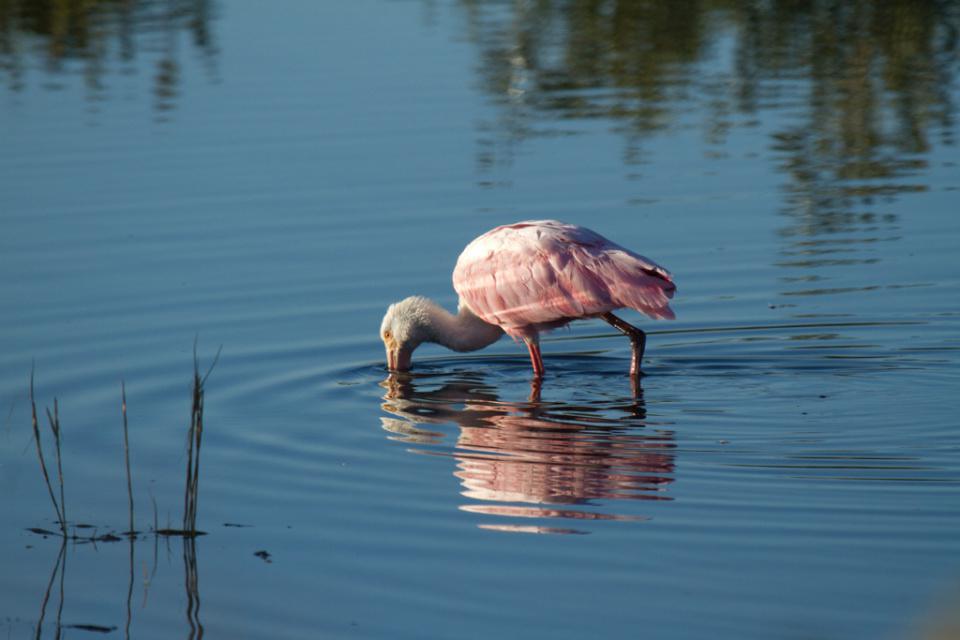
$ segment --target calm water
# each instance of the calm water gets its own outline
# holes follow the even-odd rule
[[[957,116],[960,4],[953,2],[710,3],[389,1],[262,3],[206,0],[55,2],[0,1],[0,543],[0,637],[170,637],[571,638],[956,638],[960,631],[940,630],[960,607],[960,332]],[[641,395],[633,397],[627,376],[629,344],[600,322],[577,323],[543,341],[548,376],[537,399],[525,350],[507,340],[470,357],[424,347],[411,377],[388,378],[377,331],[386,304],[415,292],[455,307],[449,273],[467,241],[496,224],[545,216],[584,224],[664,264],[677,276],[676,321],[655,323],[624,313],[650,332]],[[40,406],[60,402],[67,518],[81,536],[126,531],[128,517],[120,412],[120,380],[126,381],[138,541],[67,544],[26,530],[56,527],[31,438],[28,380],[34,364]],[[207,386],[198,525],[209,534],[190,544],[149,534],[180,520],[194,339],[204,367],[223,349]]]

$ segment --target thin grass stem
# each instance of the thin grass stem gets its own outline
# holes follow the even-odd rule
[[[129,525],[128,536],[134,536],[134,504],[132,488],[132,478],[130,462],[129,445],[128,428],[127,405],[125,391],[125,383],[121,380],[121,388],[122,400],[121,405],[123,426],[124,452],[128,497]]]
[[[36,407],[34,391],[34,373],[31,369],[30,384],[30,398],[32,413],[32,426],[39,462],[46,486],[58,520],[61,524],[61,528],[66,536],[65,519],[54,494],[42,449],[42,446]]]
[[[47,411],[48,419],[50,423],[50,428],[54,435],[55,449],[60,497],[61,528],[63,532],[64,537],[67,537],[67,527],[64,484],[61,453],[61,427],[59,417],[58,401],[56,397],[54,399],[54,410],[51,418],[49,408]]]

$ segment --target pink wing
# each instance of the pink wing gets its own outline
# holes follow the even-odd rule
[[[477,238],[466,247],[459,258],[453,274],[453,284],[463,303],[483,321],[499,325],[514,338],[531,337],[539,331],[562,326],[573,319],[594,316],[623,307],[633,308],[651,317],[672,319],[675,315],[667,303],[676,291],[669,272],[652,261],[628,250],[585,228],[554,221],[529,221],[499,227]]]

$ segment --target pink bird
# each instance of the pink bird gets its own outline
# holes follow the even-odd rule
[[[459,296],[458,315],[453,315],[424,297],[413,296],[391,305],[383,318],[380,333],[386,349],[388,368],[399,372],[410,369],[412,352],[423,342],[434,342],[461,353],[489,346],[505,333],[527,345],[536,379],[545,373],[539,345],[539,333],[561,327],[576,319],[599,317],[629,337],[632,345],[631,376],[639,375],[646,339],[645,333],[610,312],[627,306],[654,318],[674,319],[668,302],[676,290],[670,273],[656,263],[621,246],[586,228],[551,220],[520,222],[495,228],[472,241],[460,255],[453,273],[453,286]]]

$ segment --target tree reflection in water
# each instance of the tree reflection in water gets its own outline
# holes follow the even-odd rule
[[[130,74],[137,72],[135,61],[138,55],[150,58],[154,67],[152,89],[154,109],[159,113],[175,108],[180,82],[179,39],[187,33],[193,45],[204,57],[208,70],[213,73],[217,50],[211,27],[215,17],[214,0],[132,0],[125,2],[106,0],[68,0],[56,2],[29,0],[12,0],[0,3],[0,76],[12,91],[25,89],[28,73],[41,67],[49,77],[45,84],[50,88],[60,88],[58,77],[81,76],[87,91],[87,100],[93,104],[102,99],[107,89],[105,79],[118,60],[121,73]]]
[[[903,0],[885,3],[827,0],[799,3],[784,0],[766,3],[741,0],[660,2],[613,0],[488,3],[460,0],[468,18],[469,39],[480,49],[482,88],[504,107],[503,120],[493,128],[514,141],[561,132],[563,126],[549,122],[608,118],[627,139],[626,159],[639,158],[638,146],[653,133],[684,125],[680,120],[694,108],[703,113],[706,141],[721,144],[733,126],[754,126],[756,117],[767,111],[790,111],[799,121],[773,134],[785,170],[801,191],[818,191],[815,202],[834,201],[836,205],[856,196],[891,193],[890,187],[837,186],[834,182],[908,175],[925,167],[923,159],[902,157],[929,151],[932,135],[953,142],[954,108],[950,91],[956,74],[960,7],[957,3]],[[723,51],[730,52],[730,61],[719,62]],[[480,165],[495,162],[487,154]]]
[[[439,387],[432,377],[393,374],[381,384],[386,390],[381,408],[396,417],[381,417],[383,427],[395,439],[420,446],[411,451],[433,455],[451,455],[456,461],[456,472],[464,496],[476,501],[460,506],[463,511],[518,519],[643,520],[644,516],[614,512],[627,501],[670,500],[665,490],[673,480],[675,446],[672,431],[647,427],[642,389],[636,399],[617,403],[576,404],[539,401],[539,389],[534,388],[529,402],[516,403],[499,400],[496,391],[475,374],[458,374],[452,378],[445,377]],[[483,528],[540,533],[585,533],[576,528],[499,523],[479,525]],[[452,448],[443,448],[448,436],[442,425],[454,425],[457,430]],[[427,429],[425,425],[436,425],[437,430]]]

